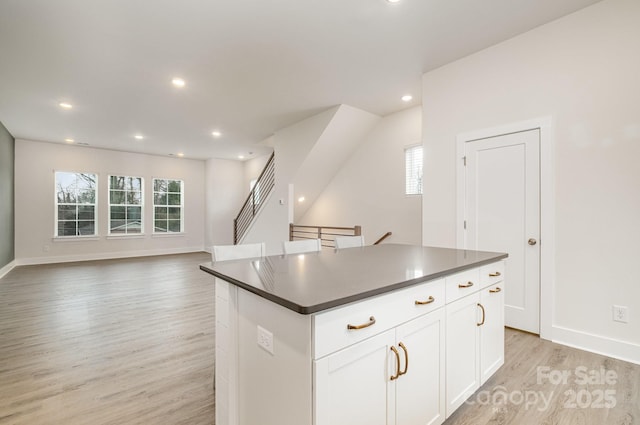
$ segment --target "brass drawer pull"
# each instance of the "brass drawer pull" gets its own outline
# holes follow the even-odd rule
[[[390,349],[394,352],[396,359],[396,374],[391,376],[390,379],[392,381],[396,379],[401,375],[400,368],[400,358],[398,350],[393,346],[392,345]]]
[[[415,305],[425,305],[433,303],[435,300],[436,299],[432,296],[428,296],[430,297],[425,301],[423,301],[415,300]]]
[[[473,286],[474,284],[473,282],[469,281],[465,284],[459,284],[458,287],[461,288],[468,288]]]
[[[405,345],[401,342],[400,341],[399,346],[403,349],[405,356],[405,364],[404,371],[400,372],[399,371],[399,376],[401,376],[407,373],[409,360],[408,357],[408,351]]]
[[[482,314],[482,319],[480,323],[477,323],[477,327],[478,326],[484,325],[485,321],[485,310],[483,305],[479,303],[477,303],[477,306],[481,308]]]
[[[347,329],[352,330],[357,330],[369,327],[376,323],[376,320],[373,315],[369,318],[369,322],[359,325],[353,325],[349,324],[347,325]]]
[[[501,292],[501,288],[499,287],[497,287],[494,289],[489,290],[490,293],[497,293]]]
[[[488,275],[491,277],[497,277],[501,276],[501,273],[499,271],[495,271],[497,272],[491,273]]]

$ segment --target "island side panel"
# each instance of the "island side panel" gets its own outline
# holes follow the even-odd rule
[[[215,425],[238,425],[238,396],[237,392],[238,378],[238,347],[237,334],[238,330],[237,319],[238,315],[237,306],[237,300],[238,288],[221,279],[215,278],[215,315],[216,319],[215,332],[215,395],[216,399],[215,408]]]
[[[311,316],[299,314],[242,289],[238,289],[238,405],[239,425],[273,424],[282,425],[312,425],[312,383]],[[259,345],[259,341],[272,348],[272,352]]]

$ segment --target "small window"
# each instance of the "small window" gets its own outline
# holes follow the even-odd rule
[[[89,173],[55,172],[56,190],[56,236],[60,237],[71,236],[96,236],[96,207],[97,175]]]
[[[109,234],[141,234],[143,230],[143,181],[142,177],[120,176],[109,176]]]
[[[423,149],[422,145],[410,147],[405,149],[405,160],[406,182],[405,195],[422,195],[423,191]]]
[[[183,231],[183,180],[153,179],[154,217],[154,233],[171,233]]]

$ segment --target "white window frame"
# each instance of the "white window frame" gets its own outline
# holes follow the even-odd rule
[[[422,144],[417,144],[405,147],[404,151],[405,173],[405,196],[422,196],[424,188],[424,152]]]
[[[185,194],[184,192],[185,184],[183,179],[175,178],[153,178],[152,181],[153,224],[153,234],[158,235],[172,235],[184,233],[184,198]],[[180,204],[169,204],[169,195],[179,193],[177,192],[160,192],[156,191],[156,181],[167,181],[167,189],[170,181],[180,181]],[[180,211],[180,227],[179,231],[170,231],[169,226],[168,209],[169,207],[174,208],[179,207]],[[167,218],[163,219],[156,219],[156,208],[167,207]],[[167,224],[165,232],[157,230],[156,221],[160,220],[166,220]],[[163,204],[156,204],[157,195],[163,194],[163,193],[167,195],[167,203]]]
[[[144,177],[140,176],[135,176],[115,174],[109,174],[108,177],[107,187],[108,195],[108,222],[107,227],[109,236],[128,237],[132,237],[144,235],[145,227],[144,212],[145,214],[144,191]],[[124,204],[113,204],[112,202],[111,195],[113,190],[111,184],[112,177],[121,177],[127,179],[140,179],[140,204],[130,204],[126,203],[126,198]],[[113,232],[112,225],[112,206],[119,207],[124,207],[125,211],[124,224],[125,228],[125,232]],[[130,206],[135,207],[140,207],[140,232],[128,232],[128,209]],[[136,192],[125,189],[125,199],[127,193]]]
[[[98,227],[98,199],[99,194],[98,190],[99,180],[99,174],[94,172],[82,172],[74,171],[54,170],[54,239],[93,239],[99,236]],[[80,175],[81,174],[94,176],[94,203],[83,203],[77,202],[71,203],[63,202],[59,202],[58,195],[58,174],[62,174],[60,173]],[[76,221],[76,235],[59,235],[59,205],[76,205],[76,216],[75,220],[64,220],[67,221]],[[89,220],[80,220],[78,216],[78,206],[93,206],[93,233],[84,235],[78,234],[78,222],[83,221],[91,221]],[[76,194],[76,202],[77,200],[77,192]]]

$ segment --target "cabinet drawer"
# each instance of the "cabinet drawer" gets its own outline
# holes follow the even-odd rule
[[[480,267],[480,287],[483,288],[487,287],[504,280],[505,266],[505,262],[503,261],[490,264]]]
[[[446,302],[449,303],[470,294],[476,292],[480,289],[479,268],[475,268],[446,277]]]
[[[375,335],[421,315],[443,306],[445,302],[444,278],[409,287],[395,292],[371,298],[334,309],[313,316],[313,342],[314,360]],[[362,327],[358,329],[348,329],[349,325]],[[374,324],[369,324],[373,322],[372,317],[376,320]]]

